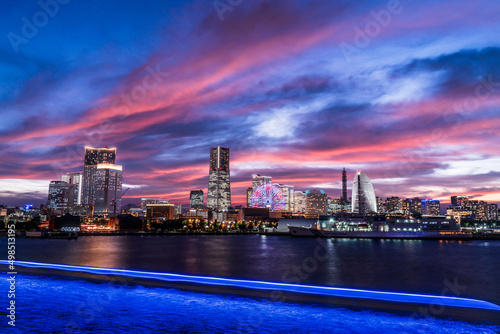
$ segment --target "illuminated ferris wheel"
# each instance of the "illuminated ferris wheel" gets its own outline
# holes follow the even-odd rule
[[[250,199],[250,203],[252,208],[268,208],[273,211],[280,211],[285,210],[286,206],[286,201],[283,192],[281,188],[275,185],[269,184],[263,184],[254,189]]]

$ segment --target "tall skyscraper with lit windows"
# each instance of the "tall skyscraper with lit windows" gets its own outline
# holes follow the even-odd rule
[[[84,168],[83,174],[82,199],[82,205],[95,205],[95,199],[96,195],[94,192],[95,176],[98,164],[115,164],[116,154],[116,148],[110,148],[106,147],[102,148],[85,147]]]
[[[210,149],[209,183],[208,185],[207,202],[207,207],[219,211],[226,211],[231,205],[230,176],[230,148],[218,146]]]
[[[121,213],[122,181],[122,166],[111,164],[97,164],[94,179],[95,179],[94,186],[94,194],[95,198],[94,205],[94,215],[101,215],[114,217],[114,213]]]

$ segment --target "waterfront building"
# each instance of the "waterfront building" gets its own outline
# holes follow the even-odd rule
[[[190,192],[190,208],[193,209],[201,209],[204,207],[203,190],[194,190]]]
[[[72,172],[70,173],[62,174],[61,177],[61,181],[67,182],[69,184],[74,185],[73,189],[73,193],[72,195],[73,199],[71,203],[69,203],[73,206],[77,206],[82,205],[82,189],[83,185],[82,180],[83,176],[82,172]]]
[[[438,216],[441,214],[440,204],[440,200],[426,199],[422,199],[422,208],[423,214],[427,215]]]
[[[322,190],[311,190],[306,191],[307,197],[307,206],[306,213],[313,215],[327,215],[327,194]]]
[[[174,206],[175,205],[166,203],[158,204],[160,203],[156,203],[152,204],[146,204],[146,218],[149,219],[161,219],[170,220],[174,218]]]
[[[452,217],[459,224],[461,224],[462,220],[472,220],[473,218],[473,214],[472,209],[460,206],[453,207],[453,206],[448,208],[446,213],[447,215]]]
[[[122,179],[122,166],[113,164],[97,164],[93,177],[94,179],[94,184],[93,195],[95,200],[94,203],[94,215],[103,216],[115,215],[120,213],[121,209]]]
[[[490,221],[498,221],[498,205],[496,204],[488,204],[487,209],[487,220]]]
[[[156,198],[152,198],[146,197],[148,198],[141,198],[141,209],[146,211],[148,203],[149,204],[168,204],[170,203],[168,199]]]
[[[307,210],[307,195],[305,192],[299,191],[294,191],[294,206],[293,211],[296,212],[305,213]]]
[[[251,196],[253,192],[253,187],[249,187],[248,189],[247,187],[246,194],[246,207],[249,208],[251,207]]]
[[[403,214],[407,215],[410,214],[410,199],[403,199],[402,202],[402,210]]]
[[[63,214],[62,211],[67,210],[68,204],[70,201],[71,195],[74,191],[74,186],[64,181],[51,181],[49,185],[48,199],[47,208],[54,210],[61,210],[61,214]]]
[[[207,198],[207,207],[217,211],[226,211],[231,205],[230,176],[230,147],[225,148],[220,146],[210,148],[210,150],[209,180]]]
[[[384,213],[385,211],[385,206],[383,201],[380,197],[376,196],[377,210],[378,213]]]
[[[402,213],[403,211],[403,200],[399,197],[392,196],[394,197],[386,198],[385,204],[387,213]]]
[[[294,186],[289,185],[277,184],[276,184],[282,191],[284,196],[285,202],[285,211],[293,211],[294,205],[293,207],[294,191]]]
[[[377,213],[377,205],[376,198],[373,186],[370,180],[366,174],[358,170],[354,178],[353,182],[352,199],[352,212],[361,214],[372,213]]]
[[[96,181],[95,176],[98,164],[115,164],[116,154],[116,148],[110,148],[106,147],[102,148],[85,147],[84,168],[83,174],[82,197],[82,205],[91,205],[95,204],[96,195],[94,192],[95,187],[94,185]]]
[[[422,201],[420,198],[413,198],[411,199],[410,200],[410,213],[413,214],[418,214],[422,215],[423,214]]]

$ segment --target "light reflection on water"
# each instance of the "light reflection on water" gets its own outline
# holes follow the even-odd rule
[[[365,311],[361,312],[338,308],[277,302],[248,298],[214,295],[150,287],[116,285],[75,280],[43,277],[18,275],[17,294],[16,298],[17,310],[16,328],[22,332],[40,332],[91,333],[112,333],[121,332],[144,333],[178,332],[193,333],[221,332],[234,333],[295,333],[322,333],[326,332],[345,333],[493,333],[500,331],[499,326],[475,325],[466,323],[430,318],[417,318]],[[8,286],[6,277],[0,277],[0,288],[6,290]]]
[[[284,276],[293,268],[302,268],[301,278],[294,277],[301,283],[359,288],[363,289],[441,294],[447,286],[445,282],[456,282],[465,288],[454,295],[447,292],[449,296],[467,297],[486,300],[500,305],[500,260],[497,241],[452,241],[412,240],[322,239],[263,236],[190,236],[146,237],[132,236],[95,237],[81,237],[77,240],[17,239],[17,260],[130,269],[212,276],[283,282]],[[312,257],[321,240],[329,255],[322,261],[317,261],[317,267],[305,260]],[[312,271],[304,272],[302,267],[304,263],[312,266]],[[5,240],[0,240],[0,248],[5,248]],[[5,258],[5,251],[0,257]]]

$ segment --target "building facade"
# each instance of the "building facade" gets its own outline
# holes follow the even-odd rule
[[[440,200],[426,199],[422,201],[422,206],[423,214],[426,215],[439,216],[441,213],[440,204]]]
[[[414,214],[418,214],[422,215],[423,213],[422,200],[419,198],[413,198],[411,199],[410,200],[410,213]]]
[[[61,176],[61,181],[67,182],[69,184],[73,185],[73,192],[72,197],[73,197],[71,205],[74,206],[72,207],[82,205],[82,189],[83,185],[82,180],[83,180],[83,176],[82,172],[71,172],[73,173],[69,173],[63,174]]]
[[[68,207],[68,203],[72,200],[71,195],[74,191],[74,186],[73,186],[67,182],[63,181],[51,181],[49,185],[48,201],[47,206],[49,209],[56,210],[61,210],[61,216],[63,213],[63,211],[67,211]]]
[[[305,213],[307,210],[307,195],[305,192],[299,191],[294,191],[294,206],[293,211],[299,213]]]
[[[230,177],[230,147],[226,148],[219,146],[210,148],[210,157],[209,180],[207,198],[207,207],[217,211],[227,211],[231,204]]]
[[[294,207],[293,203],[294,197],[294,186],[289,185],[277,184],[276,184],[282,191],[284,196],[285,202],[285,211],[293,211]]]
[[[403,208],[402,199],[399,197],[391,196],[393,197],[386,198],[385,207],[386,205],[386,212],[389,213],[401,213],[403,212]]]
[[[352,212],[361,214],[372,213],[377,213],[377,205],[376,198],[373,186],[370,180],[366,174],[360,171],[357,171],[354,178],[353,182],[352,199]]]
[[[94,215],[101,216],[109,216],[113,217],[121,211],[122,178],[122,166],[111,164],[97,164],[94,179],[94,189],[93,191],[95,200],[94,209]]]
[[[307,211],[306,209],[307,214],[320,215],[326,215],[328,210],[327,199],[327,194],[322,190],[314,190],[310,191],[306,191],[307,197]]]
[[[115,164],[116,156],[116,148],[110,148],[106,147],[102,148],[85,147],[84,168],[83,174],[82,197],[82,204],[87,206],[95,204],[95,199],[94,187],[96,178],[95,177],[98,164]]]
[[[203,190],[194,190],[190,192],[190,208],[193,209],[201,209],[204,207]]]

